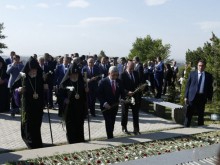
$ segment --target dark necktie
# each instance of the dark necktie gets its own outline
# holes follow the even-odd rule
[[[90,73],[92,77],[93,74],[93,70],[94,69],[90,68]]]
[[[115,86],[114,79],[112,82],[112,91],[115,96],[115,90],[116,92]]]
[[[135,83],[135,81],[132,73],[130,73],[130,77],[133,83]]]
[[[198,87],[197,92],[199,93],[201,85],[203,73],[201,73],[198,84]]]

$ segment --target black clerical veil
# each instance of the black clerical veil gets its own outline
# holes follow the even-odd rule
[[[83,80],[83,78],[81,74],[79,66],[75,63],[74,63],[70,65],[66,73],[65,74],[64,78],[62,80],[60,85],[61,85],[62,88],[64,82],[68,79],[69,79],[69,76],[73,73],[78,73],[79,75],[78,80]]]
[[[37,69],[37,77],[43,77],[43,71],[40,66],[37,60],[31,56],[27,62],[26,63],[21,72],[26,73],[24,74],[28,75],[28,72],[32,69]],[[20,73],[12,86],[13,89],[14,87],[13,88],[14,84],[17,84],[17,80],[18,82],[21,78],[22,77]]]

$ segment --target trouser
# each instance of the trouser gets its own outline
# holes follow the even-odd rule
[[[184,126],[186,127],[190,127],[193,114],[194,115],[198,115],[198,124],[199,126],[204,125],[204,119],[205,103],[205,96],[202,94],[196,94],[195,99],[191,102],[189,102],[189,110],[186,112],[185,117]]]
[[[131,103],[125,104],[123,102],[122,107],[122,112],[121,125],[126,128],[127,127],[128,119],[128,110],[130,106],[132,110],[133,121],[133,125],[134,131],[138,131],[139,133],[139,106],[140,108],[139,104],[132,105]]]
[[[113,134],[115,121],[118,110],[118,107],[114,108],[104,111],[103,114],[105,120],[105,124],[107,136],[108,139],[110,139],[114,137]]]
[[[96,92],[94,91],[89,91],[88,96],[87,94],[88,99],[86,100],[88,100],[88,104],[90,111],[91,115],[95,115],[95,108],[96,96]]]
[[[157,92],[156,98],[157,96],[157,98],[161,98],[162,90],[163,83],[163,79],[161,78],[155,78],[155,85]]]

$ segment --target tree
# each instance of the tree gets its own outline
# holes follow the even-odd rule
[[[133,48],[130,51],[129,58],[131,59],[136,56],[138,56],[142,62],[146,62],[150,60],[153,61],[159,56],[164,60],[168,59],[170,52],[170,44],[166,44],[164,45],[162,44],[162,40],[160,39],[153,40],[150,35],[148,35],[144,38],[136,38],[136,40],[133,44]]]
[[[7,38],[6,37],[6,36],[2,34],[2,32],[4,28],[4,24],[2,23],[0,23],[0,40],[3,39]],[[0,42],[0,49],[0,53],[4,53],[3,52],[1,49],[4,49],[8,47],[5,45],[5,44]]]
[[[106,55],[104,51],[102,50],[101,50],[98,56],[98,58],[100,61],[102,57],[106,57]]]
[[[206,46],[206,50],[204,47],[204,51],[208,53],[210,55],[206,57],[207,64],[206,69],[206,70],[212,73],[214,79],[213,86],[213,102],[210,107],[211,107],[214,112],[216,112],[220,113],[220,66],[220,40],[213,32],[212,34],[212,38],[209,40],[213,43],[208,44],[210,45],[209,50]]]

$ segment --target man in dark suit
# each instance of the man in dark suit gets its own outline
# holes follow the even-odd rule
[[[204,125],[204,115],[205,105],[209,100],[209,103],[212,99],[213,93],[213,86],[212,88],[213,79],[211,74],[205,71],[205,65],[206,65],[205,61],[201,60],[199,60],[197,66],[198,70],[191,72],[188,79],[186,87],[185,96],[185,103],[189,105],[189,108],[185,115],[185,119],[184,124],[185,127],[189,127],[191,123],[192,116],[196,113],[198,114],[198,124],[199,126]]]
[[[54,108],[53,103],[53,86],[55,85],[54,83],[54,79],[55,71],[54,73],[56,66],[56,62],[50,54],[46,53],[44,55],[44,72],[46,76],[47,74],[46,79],[46,81],[48,85],[49,89],[48,90],[47,102],[49,103],[49,108]]]
[[[108,72],[109,68],[110,67],[107,63],[106,57],[102,57],[101,60],[101,62],[99,66],[100,74],[103,74],[104,78],[108,76]]]
[[[156,62],[157,60],[157,64],[155,66],[154,73],[155,85],[157,92],[156,96],[154,97],[158,98],[161,98],[162,90],[163,81],[164,73],[164,64],[161,60],[161,57],[157,57]]]
[[[70,61],[71,61],[70,57],[66,56],[63,59],[63,63],[56,66],[55,73],[55,84],[57,89],[56,93],[58,106],[59,107],[58,114],[59,117],[62,117],[64,112],[64,103],[63,105],[64,100],[62,100],[62,98],[60,94],[61,93],[59,89],[61,81],[63,80],[64,76],[66,73],[70,65]]]
[[[137,56],[136,55],[133,59],[133,61],[135,65],[134,70],[138,72],[139,78],[139,79],[142,83],[144,81],[143,77],[144,71],[143,65],[140,61],[140,58]]]
[[[103,79],[99,82],[98,93],[98,97],[100,101],[100,107],[102,111],[105,121],[106,130],[107,134],[107,138],[109,139],[113,138],[113,134],[115,121],[118,110],[118,105],[121,100],[119,100],[119,98],[124,99],[125,97],[123,86],[121,82],[118,78],[118,70],[116,66],[111,66],[109,69],[109,76]]]
[[[91,115],[94,117],[96,117],[95,108],[96,97],[97,95],[98,81],[100,80],[100,76],[99,67],[95,65],[94,64],[94,60],[93,58],[89,58],[87,61],[87,63],[88,65],[82,68],[82,74],[83,76],[85,71],[87,73],[89,93],[88,91],[88,107],[90,110]]]
[[[134,64],[132,61],[128,61],[126,71],[121,74],[120,76],[120,80],[121,80],[124,87],[125,92],[128,97],[133,97],[134,99],[134,103],[128,103],[126,102],[122,103],[122,117],[121,121],[122,129],[123,132],[128,133],[127,127],[128,117],[128,110],[130,106],[132,110],[134,134],[140,134],[139,129],[139,111],[141,100],[141,94],[140,92],[136,93],[134,93],[135,89],[139,86],[140,82],[139,76],[137,71],[134,71]]]

